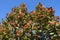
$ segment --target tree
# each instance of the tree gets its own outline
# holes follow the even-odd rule
[[[59,40],[60,38],[60,27],[59,16],[54,16],[54,12],[55,12],[53,8],[52,7],[46,8],[40,3],[36,6],[36,10],[34,11],[29,12],[31,13],[27,12],[27,6],[26,8],[25,4],[21,4],[20,7],[16,7],[12,8],[12,11],[8,14],[7,15],[6,20],[2,20],[2,23],[0,25],[0,40]]]

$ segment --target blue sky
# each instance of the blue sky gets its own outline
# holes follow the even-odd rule
[[[35,10],[35,6],[40,2],[46,7],[51,7],[52,6],[53,7],[55,11],[55,15],[58,16],[60,16],[60,0],[0,0],[0,23],[2,20],[1,21],[2,18],[5,19],[7,13],[11,11],[12,8],[16,6],[20,6],[21,3],[25,3],[28,9],[28,11]]]

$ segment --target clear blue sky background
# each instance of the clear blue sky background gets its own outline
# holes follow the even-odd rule
[[[0,21],[1,23],[1,19],[4,18],[5,20],[6,14],[6,13],[10,12],[12,8],[16,6],[20,6],[21,3],[25,3],[28,9],[28,11],[35,10],[35,6],[40,2],[46,7],[51,7],[52,6],[55,10],[55,14],[56,16],[60,16],[60,0],[0,0]]]

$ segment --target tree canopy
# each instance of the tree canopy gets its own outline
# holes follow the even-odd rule
[[[27,8],[25,4],[24,3],[19,6],[21,7],[16,7],[12,8],[12,11],[11,12],[7,14],[6,19],[7,20],[2,20],[2,23],[0,25],[0,40],[60,40],[60,27],[59,16],[55,16],[54,14],[55,10],[51,7],[45,7],[40,3],[36,6],[36,10],[35,11],[33,10],[30,12],[27,11]]]

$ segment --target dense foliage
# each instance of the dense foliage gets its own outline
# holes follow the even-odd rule
[[[60,40],[60,27],[59,16],[55,16],[54,13],[55,12],[53,8],[51,7],[46,7],[48,8],[44,7],[40,2],[36,7],[36,10],[35,11],[27,12],[27,6],[26,8],[25,4],[21,4],[20,7],[16,7],[12,8],[12,11],[11,12],[7,14],[6,20],[2,20],[2,23],[0,25],[0,40]]]

